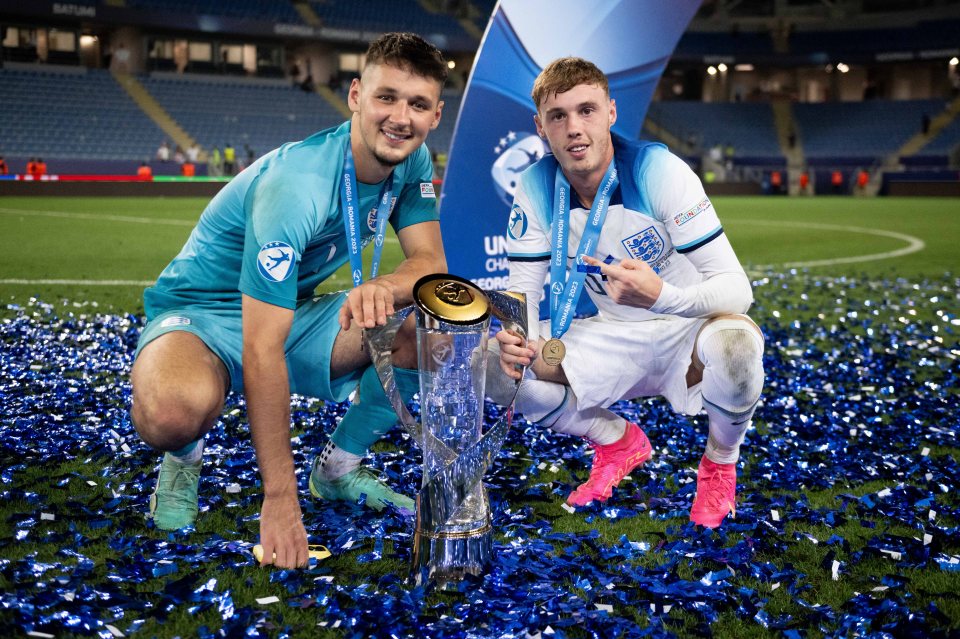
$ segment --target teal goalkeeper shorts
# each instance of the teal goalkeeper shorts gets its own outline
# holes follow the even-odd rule
[[[285,351],[291,393],[332,401],[344,401],[355,388],[364,368],[334,380],[330,380],[330,363],[333,344],[340,330],[338,317],[346,292],[325,294],[297,306]],[[175,331],[189,332],[200,338],[209,349],[223,361],[231,380],[231,391],[243,392],[242,353],[242,320],[240,311],[194,307],[184,307],[163,312],[147,323],[142,332],[136,350],[135,359],[146,345],[161,335]]]

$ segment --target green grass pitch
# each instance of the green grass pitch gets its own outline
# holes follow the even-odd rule
[[[794,322],[831,322],[851,311],[834,291],[813,292],[801,282],[855,279],[877,283],[893,282],[908,291],[913,283],[929,280],[944,282],[941,302],[902,309],[904,323],[920,319],[945,326],[941,334],[958,353],[956,330],[937,308],[952,306],[955,319],[960,305],[949,274],[960,274],[960,200],[935,198],[858,198],[714,197],[714,202],[728,236],[747,270],[757,278],[773,272],[784,275],[779,284],[788,289],[797,282],[797,295],[812,296],[797,310],[782,313],[770,308],[758,320],[761,325],[788,327]],[[0,199],[0,321],[40,300],[53,305],[55,313],[143,314],[141,292],[180,249],[208,200],[193,198],[75,198],[7,197]],[[894,570],[878,558],[848,567],[850,574],[836,581],[821,566],[830,549],[822,545],[795,544],[781,557],[766,557],[767,561],[787,563],[810,577],[805,599],[840,608],[867,584]],[[551,520],[554,531],[600,531],[600,542],[614,545],[623,534],[632,539],[655,539],[667,529],[663,521],[641,519],[586,523],[581,513],[569,514],[556,501],[532,504],[538,516]],[[960,634],[960,573],[929,569],[906,571],[918,611],[930,600],[949,618],[952,631]],[[75,457],[28,470],[15,481],[24,490],[53,491],[53,479],[71,476],[94,479],[110,467],[101,461],[89,462],[85,453],[78,450]],[[270,578],[270,572],[250,568],[240,576],[209,571],[231,589],[237,606],[256,606],[254,598],[275,595],[284,601],[292,594]],[[912,527],[889,525],[885,530],[865,529],[852,517],[837,528],[790,526],[794,535],[811,535],[823,542],[833,534],[845,538],[850,548],[837,549],[840,559],[863,547],[867,539],[882,532],[908,537],[918,534]],[[199,625],[216,626],[216,609],[194,618],[181,607],[164,623],[148,622],[134,636],[196,636]],[[341,555],[324,564],[338,579],[376,581],[393,570],[401,574],[406,567],[387,560],[363,565]],[[839,494],[859,495],[888,488],[888,484],[852,476],[848,485],[801,492],[813,507],[835,507]],[[778,635],[728,611],[711,628],[717,637],[765,637]],[[283,622],[299,629],[295,636],[344,636],[341,631],[317,627],[318,611],[285,608]],[[70,489],[49,498],[51,505],[110,499],[102,487],[87,491],[83,482],[70,482]],[[82,530],[94,542],[83,551],[100,566],[116,559],[109,543],[111,530]],[[50,560],[58,550],[35,539],[28,544],[0,546],[0,563],[36,551],[40,560]],[[792,596],[781,589],[769,593],[769,609],[801,619],[810,611],[797,606]],[[0,539],[10,539],[13,519],[29,510],[29,505],[15,500],[0,503]],[[210,534],[229,529],[238,513],[206,512],[199,532]],[[390,271],[402,257],[395,238],[384,247],[383,271]],[[145,597],[164,589],[165,578],[148,579],[140,586]],[[811,614],[808,626],[798,625],[806,636],[822,636],[821,624]],[[692,614],[679,611],[677,633],[697,626]],[[323,290],[348,288],[350,281],[344,269]],[[958,457],[960,447],[936,447],[930,455]],[[256,517],[258,500],[250,499],[243,505],[251,521]],[[433,601],[437,604],[462,601],[455,595],[438,594]],[[141,527],[140,535],[164,538],[131,519],[127,524]],[[567,468],[562,468],[556,480],[568,481]],[[957,388],[944,388],[942,392],[957,397]],[[11,587],[0,575],[0,592]],[[0,608],[0,630],[8,615]],[[789,504],[801,491],[784,495]],[[956,494],[945,497],[957,507]]]

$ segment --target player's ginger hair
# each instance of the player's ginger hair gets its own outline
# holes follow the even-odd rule
[[[607,78],[603,72],[593,63],[584,59],[576,57],[564,57],[554,60],[543,69],[535,80],[531,94],[535,106],[538,111],[541,104],[547,97],[568,91],[580,84],[595,85],[602,89],[609,98],[609,86]]]

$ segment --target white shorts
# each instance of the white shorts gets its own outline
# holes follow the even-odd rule
[[[693,416],[703,408],[699,383],[687,389],[686,374],[691,362],[696,336],[707,319],[670,317],[634,322],[612,321],[595,316],[590,318],[574,320],[562,339],[567,351],[562,366],[570,385],[577,397],[579,410],[595,407],[607,407],[617,401],[641,397],[662,396],[669,401],[674,411]],[[540,324],[540,335],[550,335],[549,320]]]

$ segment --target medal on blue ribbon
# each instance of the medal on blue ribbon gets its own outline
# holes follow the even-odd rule
[[[550,293],[551,339],[544,344],[541,355],[547,365],[556,366],[561,363],[565,354],[565,347],[560,339],[570,326],[576,305],[582,290],[586,272],[574,268],[567,272],[566,264],[569,227],[571,187],[558,164],[555,175],[554,208],[555,213],[552,226],[552,252],[550,270]],[[594,253],[609,206],[610,199],[618,184],[618,177],[615,162],[611,160],[595,197],[580,240],[575,259],[579,260],[581,255],[590,255]]]
[[[354,287],[358,286],[363,282],[362,265],[362,238],[358,208],[359,204],[358,185],[349,134],[344,151],[343,167],[341,185],[341,208],[347,242],[347,246],[351,268],[351,275]],[[390,215],[394,174],[391,172],[384,182],[379,194],[377,206],[372,211],[375,220],[374,243],[374,252],[372,258],[370,279],[375,278],[378,274],[387,223]]]

